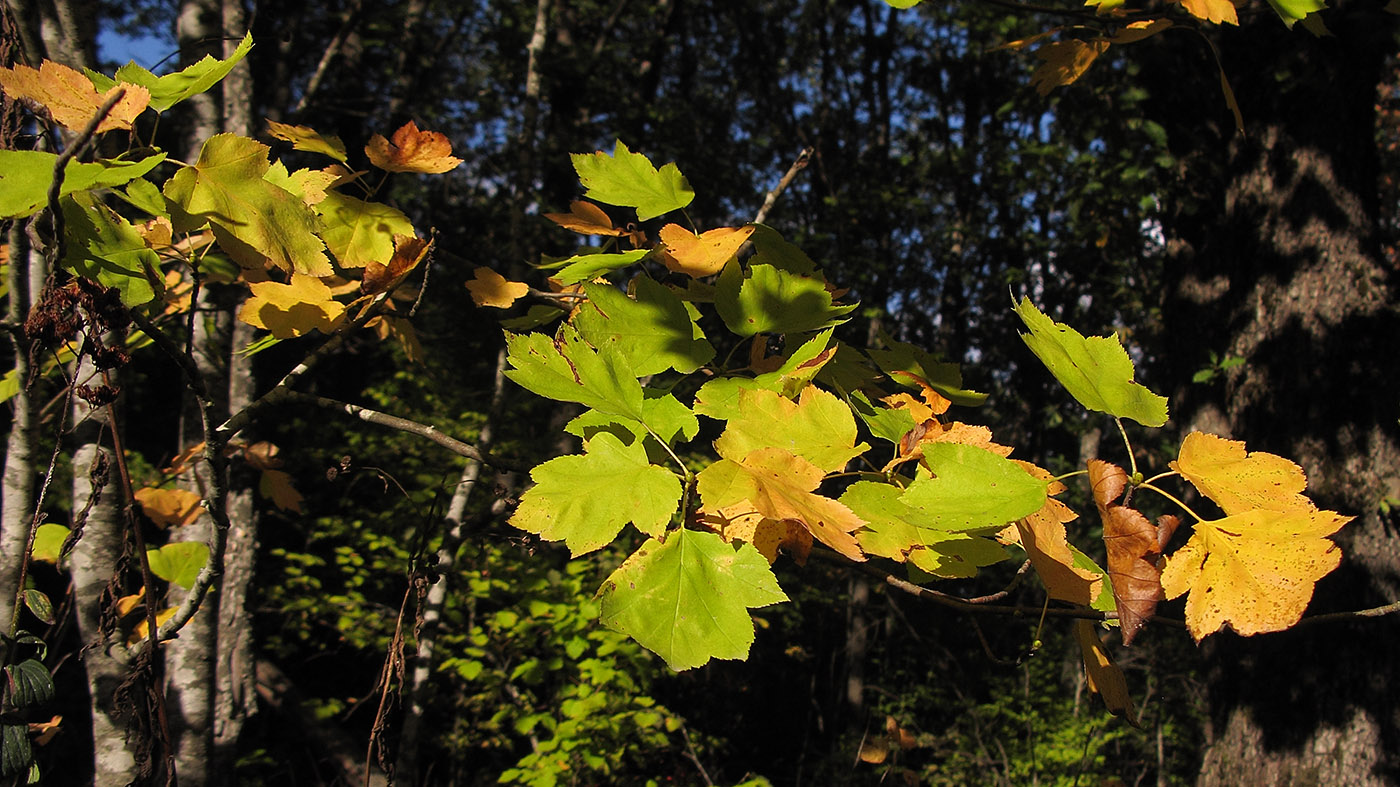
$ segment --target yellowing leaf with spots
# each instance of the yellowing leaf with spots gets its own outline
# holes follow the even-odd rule
[[[1286,458],[1264,452],[1247,452],[1244,443],[1201,432],[1193,432],[1184,439],[1177,461],[1171,463],[1172,468],[1186,478],[1203,494],[1215,501],[1228,516],[1256,509],[1283,511],[1314,508],[1313,503],[1302,494],[1306,486],[1306,476],[1299,466]]]
[[[668,269],[697,278],[718,274],[727,261],[733,257],[754,232],[754,226],[734,228],[717,228],[698,235],[676,224],[668,224],[659,231],[660,240],[666,245],[667,255],[662,259]]]
[[[38,69],[19,64],[11,69],[0,69],[0,88],[13,99],[31,101],[45,108],[56,123],[74,130],[82,130],[108,98],[120,89],[125,93],[96,129],[97,133],[121,129],[131,129],[133,121],[148,105],[151,95],[146,88],[130,84],[117,84],[100,94],[86,75],[69,67],[45,60]]]
[[[333,299],[332,289],[317,277],[293,274],[288,284],[270,281],[249,284],[253,296],[247,300],[238,315],[243,322],[271,331],[274,337],[281,339],[297,337],[314,330],[331,334],[344,312],[344,306]]]
[[[529,287],[525,283],[509,281],[488,267],[480,266],[475,269],[474,278],[466,284],[472,295],[474,302],[479,306],[489,306],[497,308],[508,308],[516,300],[529,292]]]
[[[389,139],[377,134],[372,136],[365,148],[366,155],[374,166],[386,171],[441,174],[454,169],[463,162],[451,155],[451,142],[441,133],[419,129],[414,121],[410,121],[393,133]]]

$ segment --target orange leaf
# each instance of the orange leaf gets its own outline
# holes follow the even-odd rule
[[[1047,95],[1053,88],[1073,83],[1087,70],[1097,57],[1109,47],[1109,40],[1102,38],[1086,41],[1075,39],[1053,43],[1040,47],[1035,54],[1043,61],[1032,74],[1031,82],[1042,96]]]
[[[394,235],[394,254],[387,265],[372,261],[367,263],[362,273],[360,291],[364,294],[375,294],[386,291],[401,282],[426,256],[434,241],[403,235]]]
[[[243,447],[241,452],[244,459],[253,468],[261,471],[280,467],[282,462],[278,455],[281,449],[276,445],[267,441],[259,441]]]
[[[284,471],[272,469],[264,469],[260,481],[260,492],[271,500],[280,509],[301,512],[302,497],[294,488],[291,483],[291,476]]]
[[[0,85],[11,98],[28,100],[44,107],[56,123],[74,130],[82,130],[109,96],[122,89],[125,93],[97,128],[97,133],[119,129],[131,129],[134,119],[149,105],[150,92],[144,87],[126,83],[118,84],[103,94],[98,94],[91,81],[79,71],[51,61],[44,61],[38,70],[20,64],[11,69],[0,69]]]
[[[800,565],[804,564],[813,544],[812,536],[799,521],[791,520],[776,520],[768,518],[754,510],[751,505],[743,502],[720,509],[706,518],[718,526],[721,537],[729,543],[738,540],[752,544],[771,564],[776,562],[780,550],[788,552]]]
[[[1095,501],[1103,522],[1103,533],[1107,554],[1107,571],[1110,577],[1125,646],[1129,645],[1142,625],[1155,611],[1156,604],[1163,596],[1159,564],[1160,552],[1157,529],[1138,510],[1114,503],[1127,485],[1127,474],[1122,468],[1101,460],[1090,460],[1088,468]]]
[[[162,472],[168,475],[177,475],[186,471],[197,457],[201,456],[204,450],[205,445],[203,441],[188,447],[172,458],[169,464]]]
[[[1111,44],[1128,44],[1137,42],[1153,36],[1173,26],[1169,19],[1155,19],[1153,20],[1143,20],[1130,23],[1123,28],[1123,30],[1109,40]]]
[[[479,306],[489,306],[502,309],[510,307],[517,299],[529,293],[529,287],[525,283],[509,281],[488,267],[480,266],[475,269],[473,280],[466,283],[474,301]]]
[[[1237,11],[1235,5],[1229,0],[1181,0],[1181,4],[1189,13],[1197,18],[1214,23],[1226,23],[1234,25],[1238,25]]]
[[[614,228],[611,218],[603,210],[593,203],[582,200],[577,200],[570,203],[570,213],[546,213],[545,217],[564,228],[585,235],[610,236],[619,236],[625,234],[624,230]]]
[[[62,720],[62,715],[55,715],[47,722],[32,722],[27,725],[29,733],[35,736],[34,745],[43,746],[52,740],[58,733]]]
[[[1068,543],[1065,524],[1077,518],[1077,514],[1064,503],[1052,497],[1047,497],[1044,506],[1034,514],[1018,521],[1015,525],[1022,546],[1052,598],[1089,607],[1100,592],[1102,580],[1096,572],[1074,566],[1075,557]],[[1045,480],[1053,477],[1048,471],[1028,463],[1021,463],[1033,477]],[[1047,489],[1047,494],[1056,494],[1065,487],[1057,482]]]
[[[389,172],[444,173],[453,169],[463,162],[451,155],[451,144],[445,135],[432,131],[420,131],[415,122],[410,121],[392,134],[391,138],[387,140],[381,135],[373,135],[364,150],[372,165]]]
[[[239,311],[238,318],[248,324],[267,329],[278,339],[297,337],[314,330],[329,334],[333,331],[344,313],[344,306],[333,299],[331,288],[316,276],[293,273],[288,285],[272,281],[249,284],[252,295]]]
[[[1135,727],[1139,726],[1134,706],[1122,670],[1115,664],[1107,650],[1103,645],[1093,622],[1085,620],[1075,620],[1075,636],[1081,648],[1088,686],[1102,697],[1108,710]]]
[[[201,504],[202,499],[198,494],[182,489],[162,489],[147,487],[134,492],[134,497],[147,517],[162,527],[182,526],[193,523],[203,511]]]
[[[697,278],[718,274],[728,260],[733,257],[753,233],[754,226],[734,228],[717,228],[698,235],[675,224],[668,224],[660,229],[659,238],[667,248],[667,255],[662,259],[668,269]]]

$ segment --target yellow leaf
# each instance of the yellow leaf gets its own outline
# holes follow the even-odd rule
[[[1214,23],[1226,23],[1238,26],[1238,19],[1235,5],[1229,0],[1181,0],[1181,4],[1189,13],[1197,18]]]
[[[49,742],[58,734],[63,716],[54,714],[48,722],[32,722],[28,724],[28,732],[35,737],[34,745],[43,746]]]
[[[281,339],[297,337],[314,330],[331,334],[344,312],[343,305],[333,300],[332,290],[317,277],[293,273],[288,285],[272,281],[249,284],[252,295],[245,303],[237,316],[245,323],[271,331],[274,337]]]
[[[509,281],[488,267],[481,266],[475,269],[474,278],[466,284],[472,295],[473,299],[478,306],[489,306],[502,309],[510,307],[517,299],[529,293],[528,285],[518,282]]]
[[[323,136],[308,126],[284,124],[267,119],[268,132],[272,137],[293,143],[293,149],[319,153],[332,157],[342,163],[347,161],[347,152],[344,144],[338,136]]]
[[[624,230],[614,228],[611,219],[606,212],[593,203],[582,200],[577,200],[570,203],[570,213],[546,213],[545,217],[564,228],[585,235],[610,236],[619,236],[625,234]]]
[[[697,278],[718,274],[728,260],[735,255],[756,229],[752,226],[733,228],[716,228],[699,235],[675,224],[668,224],[659,231],[659,239],[666,245],[667,255],[662,259],[668,269]]]
[[[442,173],[452,170],[462,163],[460,159],[451,156],[451,144],[445,135],[437,132],[419,130],[415,122],[410,121],[392,134],[391,138],[386,140],[382,135],[373,135],[365,149],[366,155],[374,166],[389,172]]]
[[[125,93],[97,128],[97,133],[119,129],[131,129],[133,121],[148,105],[151,96],[146,88],[126,83],[118,84],[103,94],[98,94],[91,81],[83,73],[51,61],[44,61],[38,70],[20,64],[11,69],[0,69],[0,85],[12,99],[26,99],[44,107],[56,123],[74,130],[83,129],[103,103],[116,91],[123,89]]]
[[[1135,21],[1125,26],[1122,31],[1110,39],[1110,44],[1129,44],[1143,40],[1171,27],[1172,23],[1169,19],[1160,19]]]
[[[1168,599],[1189,593],[1185,609],[1187,628],[1197,641],[1227,625],[1242,635],[1279,631],[1297,624],[1311,598],[1315,582],[1339,566],[1342,552],[1328,537],[1351,519],[1334,512],[1309,509],[1285,511],[1253,510],[1216,520],[1198,522],[1190,541],[1168,558],[1160,580]]]
[[[145,597],[146,590],[143,586],[137,593],[120,597],[115,602],[115,610],[118,617],[124,617],[137,609]]]
[[[1247,453],[1245,443],[1195,431],[1184,439],[1177,460],[1171,463],[1171,467],[1185,477],[1203,494],[1215,501],[1227,516],[1257,509],[1280,511],[1311,510],[1316,506],[1302,493],[1306,487],[1306,477],[1300,466],[1285,458],[1264,452]]]
[[[1101,590],[1102,578],[1091,570],[1074,566],[1075,557],[1068,543],[1065,525],[1079,516],[1064,503],[1048,495],[1045,504],[1035,513],[1014,523],[1022,546],[1051,598],[1089,607]],[[1042,480],[1054,478],[1050,472],[1030,463],[1019,462],[1032,476]],[[1054,481],[1047,489],[1047,495],[1057,494],[1065,489],[1063,484]]]
[[[196,493],[181,489],[161,489],[148,487],[136,491],[133,496],[147,517],[161,527],[183,526],[195,522],[203,510],[201,504],[202,498]]]
[[[148,638],[148,627],[146,618],[144,616],[136,625],[131,634],[126,641],[127,646],[134,646]],[[158,628],[173,617],[178,610],[178,607],[171,607],[157,612],[156,619],[156,624]]]
[[[1085,620],[1075,620],[1075,636],[1081,648],[1089,688],[1100,695],[1111,713],[1122,718],[1134,727],[1138,727],[1138,721],[1133,703],[1122,670],[1116,665],[1099,637],[1093,622]]]
[[[1109,40],[1100,37],[1089,41],[1074,39],[1048,44],[1039,48],[1035,53],[1042,62],[1032,74],[1031,81],[1040,95],[1045,96],[1055,87],[1071,84],[1078,79],[1109,46]]]
[[[776,562],[780,550],[785,550],[800,564],[804,564],[812,546],[813,537],[798,521],[769,519],[756,511],[745,501],[734,505],[725,507],[711,514],[702,514],[708,524],[718,527],[721,536],[726,542],[743,541],[752,544],[771,564]]]

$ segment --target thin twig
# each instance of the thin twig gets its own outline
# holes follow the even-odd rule
[[[62,192],[62,185],[66,176],[66,165],[84,151],[94,138],[98,127],[125,96],[125,88],[120,88],[107,98],[87,124],[79,135],[55,160],[53,178],[47,196],[47,202],[50,215],[50,225],[53,236],[51,263],[63,257],[65,249],[63,236],[64,218],[59,203]]]
[[[768,192],[762,205],[756,214],[753,223],[758,224],[763,223],[779,197],[788,187],[800,171],[806,167],[814,151],[812,147],[804,148],[773,189]]]

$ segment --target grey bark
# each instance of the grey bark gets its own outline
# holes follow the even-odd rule
[[[12,368],[20,388],[10,402],[12,417],[10,432],[7,438],[3,477],[3,499],[0,503],[0,562],[0,633],[13,634],[14,615],[18,612],[16,602],[34,511],[35,447],[37,432],[34,403],[25,385],[30,376],[29,352],[31,344],[20,329],[31,306],[28,283],[29,264],[42,264],[42,258],[30,251],[21,222],[13,222],[9,233],[10,263],[7,267],[9,292],[6,318],[11,328],[11,342],[15,358]]]

